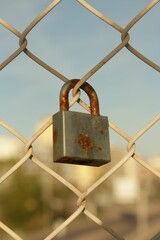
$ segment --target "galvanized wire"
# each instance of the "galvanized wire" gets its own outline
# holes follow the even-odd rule
[[[86,208],[87,197],[104,182],[127,162],[133,159],[140,164],[154,175],[160,178],[160,173],[138,156],[136,152],[136,143],[138,139],[157,123],[160,119],[160,114],[158,114],[138,132],[135,136],[131,137],[129,136],[122,130],[110,121],[109,122],[109,127],[115,131],[119,135],[127,142],[126,153],[124,157],[113,167],[90,186],[86,190],[85,192],[82,192],[76,187],[64,178],[43,163],[36,157],[34,155],[33,148],[33,144],[41,135],[41,134],[53,124],[53,120],[51,116],[48,119],[38,131],[29,139],[27,139],[2,120],[0,120],[0,126],[7,130],[11,134],[24,144],[24,156],[12,167],[0,177],[0,181],[1,185],[5,181],[27,161],[29,160],[51,176],[56,179],[73,192],[77,197],[77,210],[58,227],[51,232],[51,233],[43,239],[48,240],[54,239],[58,234],[83,213],[94,222],[118,240],[123,240],[124,238],[120,236],[114,230],[107,226]],[[159,0],[153,0],[130,21],[125,28],[123,28],[89,4],[83,0],[77,0],[77,3],[81,4],[85,8],[121,34],[121,41],[114,49],[83,76],[73,89],[73,98],[70,103],[70,107],[77,101],[86,109],[89,111],[89,107],[86,103],[79,99],[80,97],[79,87],[100,69],[119,52],[125,47],[127,49],[138,58],[156,71],[160,72],[160,67],[152,61],[143,55],[129,44],[130,37],[129,30],[149,11],[159,3]],[[7,29],[18,38],[20,47],[5,60],[1,63],[0,68],[2,70],[23,52],[32,60],[64,82],[68,81],[68,78],[61,73],[54,69],[27,49],[27,36],[42,19],[51,11],[55,11],[55,7],[63,1],[61,0],[55,0],[46,8],[28,25],[26,29],[21,33],[3,19],[0,19],[0,24]],[[23,240],[11,228],[0,221],[0,228],[14,239],[19,240]]]

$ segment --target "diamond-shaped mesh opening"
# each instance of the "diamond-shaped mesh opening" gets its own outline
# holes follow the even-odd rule
[[[111,27],[96,18],[93,14],[89,13],[84,9],[72,1],[68,2],[62,1],[54,10],[53,8],[52,14],[47,15],[31,32],[27,37],[29,44],[29,50],[35,54],[49,65],[64,74],[70,78],[74,75],[82,75],[87,71],[99,61],[108,53],[110,48],[115,48],[119,42],[119,34]],[[76,62],[73,56],[73,52],[77,54],[78,57]],[[95,35],[95,28],[100,31]],[[44,41],[48,48],[44,48]],[[46,39],[46,35],[51,37]],[[53,28],[51,33],[50,28]],[[110,37],[114,35],[114,38]],[[63,40],[65,35],[65,41]]]

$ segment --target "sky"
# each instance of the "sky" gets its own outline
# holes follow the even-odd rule
[[[121,34],[88,11],[75,0],[63,0],[60,4],[53,9],[46,17],[39,22],[36,26],[27,36],[28,43],[27,47],[31,52],[68,78],[68,79],[81,78],[100,61],[116,47],[121,41]],[[131,137],[133,136],[151,120],[155,116],[159,113],[160,90],[160,80],[159,73],[140,60],[124,47],[116,56],[107,63],[87,81],[96,89],[99,100],[101,114],[108,117],[110,121],[114,123]],[[32,136],[38,123],[42,121],[45,117],[53,115],[59,111],[59,93],[63,83],[61,80],[41,67],[22,52],[17,58],[1,71],[0,78],[1,89],[0,100],[0,118],[27,138]],[[160,64],[160,2],[143,17],[129,32],[130,38],[129,43],[135,48],[158,65]],[[10,24],[20,32],[24,32],[25,28],[53,1],[33,0],[0,0],[0,17]],[[151,0],[119,0],[88,0],[87,2],[91,4],[109,18],[124,28]],[[154,127],[147,132],[141,139],[137,141],[137,152],[143,156],[151,154],[160,154],[159,144],[160,140],[160,123],[157,123]],[[2,26],[0,26],[0,62],[2,62],[19,47],[19,39]],[[116,133],[110,129],[110,142],[126,149],[126,141]],[[86,111],[76,104],[71,110]],[[0,135],[7,135],[7,131],[0,127]],[[87,97],[83,92],[81,98],[88,103]]]

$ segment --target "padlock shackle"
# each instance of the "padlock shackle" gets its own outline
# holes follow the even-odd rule
[[[60,93],[60,110],[64,110],[65,111],[69,110],[69,103],[68,99],[69,95],[69,91],[74,88],[74,87],[79,81],[79,79],[74,79],[67,81],[62,87]],[[99,110],[99,103],[97,95],[94,89],[89,83],[86,82],[79,88],[86,92],[90,100],[90,106],[91,114],[94,115],[100,115]]]

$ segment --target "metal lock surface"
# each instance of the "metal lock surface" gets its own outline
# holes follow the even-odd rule
[[[90,104],[91,114],[71,111],[69,111],[69,103],[68,99],[69,91],[76,85],[79,80],[73,79],[74,80],[67,81],[62,87],[60,94],[60,111],[53,115],[53,156],[54,162],[55,162],[84,165],[91,166],[100,166],[109,162],[110,162],[110,152],[109,137],[108,122],[108,118],[104,116],[100,116],[99,111],[99,104],[97,95],[94,89],[86,81],[80,88],[86,92],[90,100]]]

